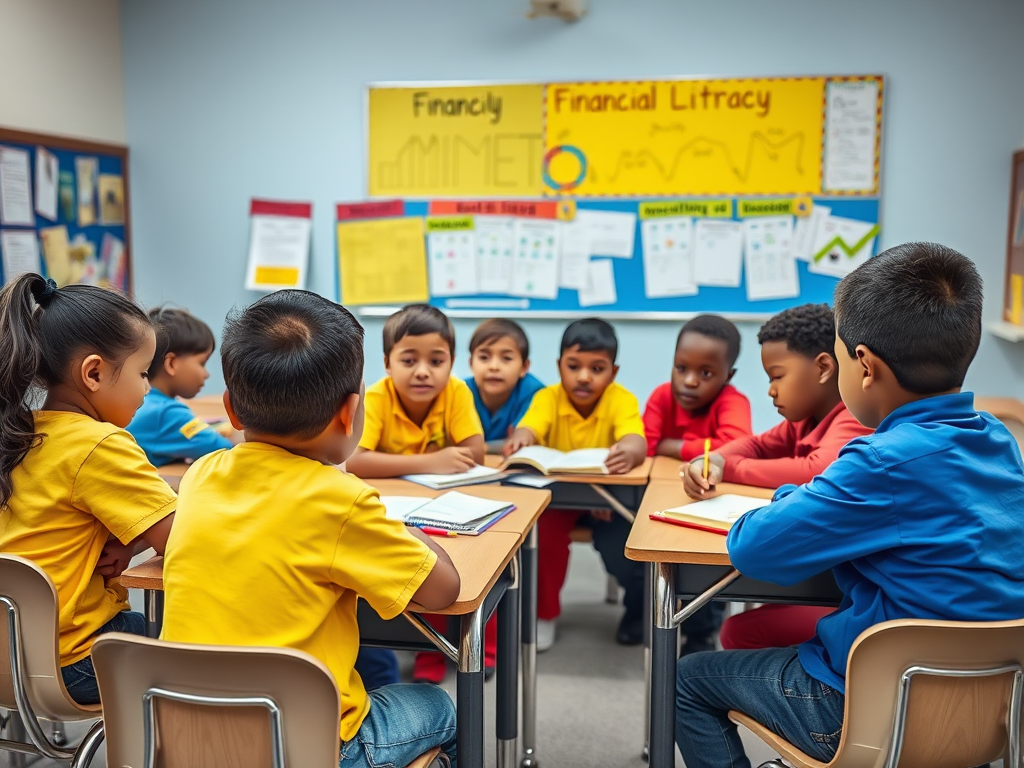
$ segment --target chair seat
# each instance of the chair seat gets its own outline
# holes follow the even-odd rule
[[[436,747],[431,750],[421,755],[408,765],[406,768],[426,768],[439,756],[441,752],[440,748]]]
[[[809,756],[770,730],[747,715],[737,711],[729,711],[728,716],[731,721],[748,729],[777,752],[787,761],[798,768],[825,768],[829,764],[821,762]]]

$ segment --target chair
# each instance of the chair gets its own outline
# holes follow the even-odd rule
[[[729,719],[748,728],[797,768],[948,768],[983,765],[1007,755],[1004,765],[1010,768],[1020,767],[1021,694],[1024,689],[1024,620],[988,623],[970,623],[926,620],[900,620],[881,623],[861,633],[851,649],[847,669],[844,726],[836,754],[828,764],[817,761],[742,712],[730,711]],[[782,765],[774,760],[763,765]]]
[[[326,667],[310,655],[293,649],[210,646],[175,643],[111,632],[98,638],[91,651],[103,702],[108,766],[146,768],[338,768],[340,703],[335,681]],[[408,768],[425,768],[440,752],[436,749],[421,756]]]
[[[1024,450],[1024,403],[1014,398],[1006,397],[975,397],[975,404],[976,410],[989,412],[1004,424],[1017,441],[1023,452]]]
[[[100,705],[81,705],[72,700],[63,683],[58,646],[58,599],[53,583],[47,574],[31,561],[12,555],[0,554],[0,687],[0,708],[17,712],[29,741],[0,740],[0,749],[59,760],[70,760],[72,768],[89,765],[103,737]],[[97,720],[77,749],[65,747],[59,739],[48,739],[37,718],[60,722]]]

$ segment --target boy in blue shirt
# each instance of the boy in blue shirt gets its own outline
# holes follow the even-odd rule
[[[194,460],[216,450],[232,448],[233,442],[199,418],[177,398],[190,399],[197,395],[210,375],[205,366],[215,347],[214,335],[206,324],[185,310],[161,307],[150,310],[149,315],[157,332],[157,349],[148,373],[151,388],[143,403],[127,427],[152,464],[157,467],[185,459]]]
[[[891,248],[850,273],[834,292],[840,393],[851,413],[875,434],[852,439],[828,468],[806,485],[780,487],[771,505],[745,514],[731,530],[726,543],[734,567],[753,578],[789,586],[831,568],[844,597],[837,611],[819,620],[815,637],[797,647],[693,654],[678,662],[676,741],[688,768],[750,768],[736,729],[725,714],[736,708],[769,727],[816,760],[828,763],[835,754],[843,728],[846,661],[857,635],[881,621],[908,618],[983,621],[1017,620],[1024,602],[1024,468],[1016,442],[1005,427],[988,414],[975,412],[972,394],[960,389],[980,342],[983,284],[972,262],[952,249],[929,243],[911,243]]]
[[[531,404],[534,395],[543,388],[543,384],[529,372],[529,342],[523,329],[513,321],[499,318],[487,320],[480,324],[470,340],[470,365],[473,377],[468,383],[482,424],[488,453],[500,454],[506,441]]]

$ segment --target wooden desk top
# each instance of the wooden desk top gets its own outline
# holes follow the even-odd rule
[[[446,609],[430,612],[446,615],[462,615],[472,612],[480,605],[498,578],[520,547],[521,539],[517,533],[489,531],[478,537],[452,537],[435,539],[452,560],[460,576],[461,586],[458,600]],[[162,574],[163,558],[158,556],[123,572],[119,580],[124,587],[151,590],[163,590]],[[410,611],[423,612],[418,606],[410,605]]]
[[[680,470],[683,464],[681,460],[664,456],[656,456],[649,460],[653,462],[650,473],[650,481],[675,481],[681,483],[679,475]]]
[[[183,401],[197,417],[204,419],[218,419],[227,420],[227,414],[223,404],[223,393],[198,396],[192,399]]]
[[[605,486],[632,486],[647,485],[653,463],[652,458],[646,458],[642,464],[623,474],[614,475],[596,474],[554,474],[546,476],[554,482],[578,484],[593,484]],[[499,468],[503,461],[503,457],[489,454],[485,458],[485,467]],[[508,472],[516,472],[514,468]]]
[[[673,481],[656,480],[649,483],[626,544],[625,553],[628,558],[636,561],[719,565],[731,565],[725,546],[726,536],[663,523],[649,519],[650,513],[694,502],[684,492],[682,482],[677,479]],[[718,487],[718,493],[732,493],[770,499],[774,492],[770,489],[724,483]]]

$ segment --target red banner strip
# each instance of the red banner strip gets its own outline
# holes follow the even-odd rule
[[[353,203],[339,203],[336,207],[336,220],[341,221],[351,219],[362,219],[396,217],[405,216],[405,206],[402,200],[397,199],[388,201]]]
[[[429,202],[429,214],[433,216],[454,215],[498,215],[545,219],[563,219],[572,217],[566,215],[566,205],[564,201],[531,201],[515,200],[511,201],[493,200],[434,200]]]
[[[252,199],[250,207],[250,215],[283,216],[301,218],[312,218],[312,203],[307,203],[276,201]]]

